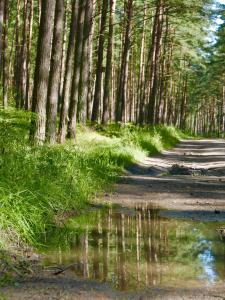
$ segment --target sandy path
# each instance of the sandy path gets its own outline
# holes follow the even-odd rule
[[[162,155],[153,158],[149,158],[141,165],[133,166],[126,175],[122,177],[116,187],[116,191],[110,198],[106,197],[108,201],[125,205],[138,205],[144,202],[158,206],[170,209],[170,213],[174,214],[178,217],[189,217],[195,219],[206,220],[210,219],[217,220],[225,220],[225,142],[221,140],[191,140],[184,141],[177,147],[170,151],[165,151]],[[223,284],[210,289],[206,288],[195,289],[191,287],[188,289],[182,289],[152,288],[136,293],[128,293],[116,291],[107,285],[91,281],[83,280],[72,277],[67,273],[57,277],[41,274],[37,277],[31,278],[29,281],[21,282],[19,286],[6,288],[2,291],[6,297],[5,299],[14,299],[18,300],[27,299],[43,300],[57,299],[61,300],[82,299],[183,299],[225,299],[225,288]],[[184,166],[186,171],[190,169],[197,169],[204,173],[204,176],[184,175],[169,175],[168,173],[172,165]]]
[[[225,210],[225,142],[222,140],[188,140],[180,143],[175,149],[168,151],[157,157],[148,158],[143,164],[131,167],[126,176],[122,177],[116,188],[116,193],[113,194],[110,200],[111,202],[126,205],[137,205],[144,202],[158,206],[163,208],[174,209],[181,211],[206,211],[203,214],[205,219],[207,212],[211,212],[219,211],[216,217],[211,213],[209,214],[208,218],[219,218],[225,220],[225,215],[222,210]],[[173,175],[169,174],[171,167],[177,164],[177,174]],[[182,175],[183,167],[185,171],[191,170],[192,175]]]

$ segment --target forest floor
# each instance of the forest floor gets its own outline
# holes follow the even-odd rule
[[[125,206],[136,206],[146,202],[160,208],[166,208],[165,214],[169,217],[183,218],[183,217],[201,221],[214,220],[225,221],[225,141],[217,139],[191,140],[183,141],[173,150],[165,151],[160,155],[146,159],[144,163],[130,167],[126,174],[121,177],[115,189],[116,191],[111,196],[107,195],[105,200]],[[76,278],[68,271],[56,277],[45,273],[38,274],[29,279],[19,282],[18,287],[9,287],[2,289],[6,299],[50,299],[142,299],[225,299],[225,288],[223,282],[212,286],[205,287],[198,287],[192,286],[177,288],[169,288],[155,287],[136,292],[122,292],[114,290],[109,285],[87,280]]]

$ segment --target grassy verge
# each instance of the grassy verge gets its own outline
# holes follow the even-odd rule
[[[23,244],[36,245],[41,242],[48,231],[56,225],[56,216],[72,210],[81,210],[92,199],[112,184],[120,172],[127,166],[149,155],[159,152],[163,149],[175,146],[182,134],[172,127],[140,128],[141,127],[111,125],[105,128],[99,127],[94,131],[84,127],[79,128],[77,146],[70,143],[63,145],[36,147],[29,146],[28,136],[29,132],[29,114],[21,111],[8,110],[0,112],[0,230],[0,244],[4,248],[8,245],[19,245]]]

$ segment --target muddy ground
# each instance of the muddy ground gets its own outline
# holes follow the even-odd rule
[[[154,206],[169,209],[164,213],[169,217],[184,218],[188,218],[196,220],[214,220],[225,221],[225,142],[222,140],[214,140],[190,140],[181,142],[179,146],[172,150],[166,151],[161,155],[149,158],[142,164],[133,166],[128,170],[126,176],[121,177],[119,182],[116,186],[116,191],[112,196],[106,195],[106,201],[126,206],[138,206],[144,203],[151,204]],[[2,290],[2,299],[36,299],[58,299],[62,300],[83,299],[193,299],[225,299],[225,285],[223,282],[213,287],[188,287],[177,289],[156,287],[137,292],[120,292],[113,289],[108,285],[93,281],[83,280],[76,278],[69,271],[55,277],[51,272],[43,272],[38,274],[34,274],[32,278],[18,282],[17,287],[7,287]]]

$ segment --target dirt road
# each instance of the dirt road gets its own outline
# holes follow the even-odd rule
[[[114,203],[126,205],[137,205],[140,203],[147,202],[162,208],[173,209],[177,210],[177,214],[183,214],[189,212],[192,217],[198,219],[225,220],[225,181],[225,142],[222,140],[188,140],[180,143],[175,149],[165,152],[157,157],[153,157],[147,158],[145,162],[140,165],[137,165],[130,168],[127,176],[122,177],[116,188],[116,192],[110,200]]]
[[[138,205],[144,202],[157,206],[168,209],[167,214],[173,217],[190,218],[196,220],[225,220],[225,142],[222,140],[190,140],[181,142],[179,146],[156,157],[146,159],[144,163],[131,167],[125,176],[121,177],[119,182],[116,186],[116,192],[111,196],[106,196],[106,200],[126,206]],[[7,299],[14,299],[18,300],[23,299],[69,299],[174,299],[225,299],[225,288],[223,283],[213,287],[195,288],[191,287],[183,289],[157,288],[158,287],[150,288],[140,292],[121,292],[114,290],[108,285],[92,281],[78,279],[66,272],[58,277],[42,274],[35,276],[28,281],[20,282],[18,287],[12,287],[3,289],[3,293]]]

